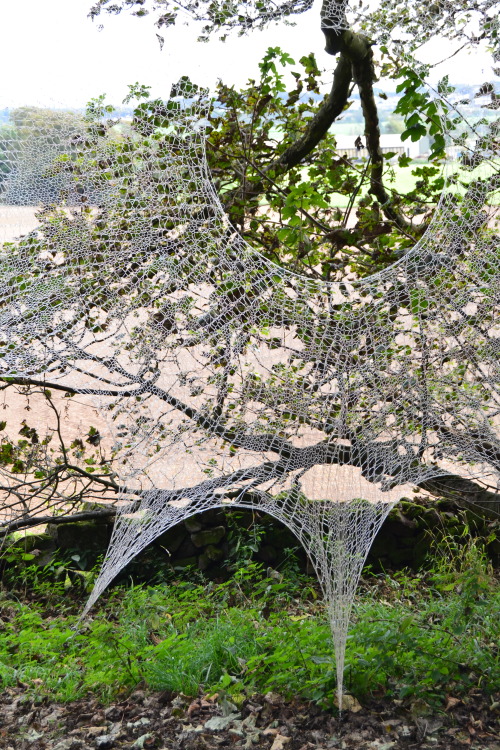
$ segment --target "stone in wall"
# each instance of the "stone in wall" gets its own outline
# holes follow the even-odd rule
[[[224,526],[218,526],[213,528],[203,529],[195,533],[191,534],[191,539],[193,543],[198,549],[210,545],[215,545],[219,543],[226,534],[226,530]]]

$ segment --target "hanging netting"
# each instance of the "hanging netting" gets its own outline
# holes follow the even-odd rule
[[[450,160],[448,185],[425,233],[397,263],[366,279],[331,282],[296,274],[270,261],[245,242],[227,220],[207,167],[204,141],[212,105],[208,93],[182,79],[166,101],[140,99],[131,116],[117,117],[98,99],[84,112],[53,111],[49,123],[45,109],[24,109],[2,144],[0,212],[33,211],[33,228],[24,234],[14,231],[1,247],[0,375],[21,386],[35,384],[72,396],[90,397],[108,431],[115,460],[109,478],[109,498],[119,496],[119,508],[109,549],[87,607],[91,606],[120,570],[159,535],[190,516],[213,507],[248,507],[265,511],[289,527],[304,546],[322,586],[334,640],[340,703],[346,635],[354,592],[371,542],[392,506],[413,487],[451,475],[496,486],[500,467],[500,366],[498,201],[500,186],[497,116],[472,123],[459,116],[460,103],[445,88],[434,92],[434,115],[445,119]],[[363,99],[363,66],[375,40],[352,33],[345,3],[331,3],[321,11],[329,47],[349,60]],[[402,11],[409,34],[416,20],[438,23],[446,3],[422,15],[417,2]],[[383,158],[375,143],[370,168],[375,188]],[[353,17],[372,36],[378,19],[356,13]],[[492,86],[480,94],[495,104],[497,95]],[[398,222],[387,194],[387,220]],[[461,159],[462,178],[454,179],[456,159]],[[399,45],[396,6],[393,45]]]

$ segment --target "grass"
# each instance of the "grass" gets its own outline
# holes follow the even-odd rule
[[[330,634],[314,582],[294,571],[282,580],[267,578],[259,564],[251,563],[236,571],[232,579],[224,583],[178,581],[171,586],[115,588],[93,615],[77,629],[80,601],[72,601],[62,585],[51,591],[39,573],[32,581],[31,602],[17,600],[13,592],[0,595],[0,688],[22,684],[31,697],[67,702],[91,693],[106,702],[142,683],[153,690],[169,690],[195,696],[202,689],[209,692],[223,689],[237,699],[253,692],[277,691],[287,696],[298,695],[330,707],[334,701],[335,673]],[[429,570],[414,577],[407,572],[365,578],[355,604],[346,657],[345,687],[358,698],[386,695],[400,699],[415,696],[441,706],[446,692],[459,696],[474,688],[491,693],[500,683],[500,588],[482,549],[474,541],[433,560]]]
[[[427,162],[418,160],[413,162],[407,167],[401,167],[396,163],[390,164],[390,174],[388,171],[383,179],[386,189],[395,191],[400,194],[404,195],[414,190],[418,181],[422,179],[419,175],[411,174],[417,167],[433,166]],[[457,162],[451,163],[445,172],[448,176],[457,175],[459,179],[467,183],[481,175],[484,179],[490,177],[498,170],[500,162],[494,159],[490,164],[472,172],[460,167]],[[342,208],[347,207],[350,197],[333,193],[332,198],[332,205]],[[500,189],[489,196],[489,205],[500,205]],[[455,192],[463,195],[466,189],[462,186],[455,188]],[[357,205],[366,188],[364,187],[355,201],[355,205]],[[359,162],[360,171],[364,168],[365,162]],[[307,173],[304,171],[304,179],[307,179]]]

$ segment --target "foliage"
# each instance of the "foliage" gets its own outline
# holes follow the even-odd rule
[[[400,193],[393,187],[396,164],[388,157],[381,163],[347,159],[339,152],[324,113],[329,100],[338,98],[340,111],[349,106],[348,90],[331,94],[323,100],[318,94],[321,74],[313,53],[303,56],[297,64],[277,46],[269,49],[260,63],[260,78],[239,90],[219,83],[216,104],[207,115],[207,151],[210,168],[230,219],[250,245],[270,259],[305,276],[328,280],[343,279],[347,273],[362,277],[381,270],[401,257],[423,232],[442,191],[443,121],[430,94],[421,87],[421,76],[384,52],[379,63],[385,74],[398,80],[401,96],[395,112],[403,117],[404,137],[415,139],[429,133],[434,141],[428,164],[411,166],[417,184]],[[147,100],[148,88],[134,83],[126,101],[139,100],[133,111],[133,129],[117,133],[104,97],[91,101],[81,127],[88,134],[75,139],[72,154],[57,156],[54,180],[61,171],[70,173],[82,207],[71,216],[53,207],[43,208],[38,218],[51,247],[60,246],[65,265],[74,268],[75,276],[59,281],[61,256],[46,260],[45,277],[57,280],[61,294],[72,295],[75,282],[88,303],[79,320],[94,334],[107,335],[111,287],[117,295],[128,294],[127,277],[107,285],[93,274],[93,267],[105,253],[108,238],[116,233],[130,243],[138,231],[134,195],[117,195],[113,210],[106,210],[105,222],[94,216],[87,204],[113,188],[114,178],[133,173],[137,166],[133,156],[141,139],[141,159],[165,159],[179,147],[177,135],[160,126],[178,111],[179,103]],[[91,425],[84,441],[79,435],[66,448],[58,428],[41,437],[30,423],[21,429],[22,441],[7,435],[4,422],[0,458],[5,477],[2,487],[18,514],[27,491],[38,506],[77,508],[82,501],[112,496],[119,490],[114,474],[123,443],[105,452],[99,447],[100,437]],[[134,303],[148,305],[152,320],[168,333],[175,333],[175,318],[187,321],[195,329],[200,325],[189,296],[174,304],[152,303],[161,293],[148,255],[131,258],[136,279],[141,279],[143,293]],[[266,404],[288,380],[292,390],[307,389],[307,364],[288,373],[275,372],[265,386],[248,378],[242,390]],[[170,225],[166,220],[161,250],[171,256],[172,274],[189,276],[200,259],[188,255],[182,243],[168,240]],[[1,389],[16,388],[26,396],[39,392],[59,413],[61,408],[48,388],[37,387],[34,380],[7,379]],[[289,300],[283,287],[277,284],[271,301],[260,304],[264,332],[268,304],[283,307],[284,321]],[[386,319],[373,320],[373,329],[386,328],[388,361],[399,352],[398,346],[390,346],[391,312]],[[467,199],[468,182],[456,176],[451,199],[457,207]],[[296,158],[296,145],[309,137],[317,122],[322,122],[322,135]],[[273,424],[264,419],[260,429],[282,431],[295,419],[292,412]],[[41,250],[29,235],[16,251],[33,259]],[[12,113],[13,123],[22,130],[32,115],[21,109]],[[79,255],[65,251],[68,236],[79,231]],[[239,409],[231,402],[223,416],[228,426],[239,419]],[[214,335],[211,358],[214,368],[220,367],[221,344]],[[34,112],[43,120],[52,141],[54,113]],[[85,183],[85,173],[105,162],[108,168],[95,170],[93,187]],[[311,316],[310,324],[297,332],[307,344],[315,322]],[[447,287],[457,281],[444,273],[435,282]],[[225,273],[213,274],[221,293],[225,291]],[[235,299],[235,310],[254,300],[250,292],[241,300]],[[185,78],[182,82],[196,97],[203,92]],[[425,301],[411,301],[411,311],[418,316]],[[214,376],[214,384],[225,393],[223,374]],[[287,90],[284,73],[291,70],[294,84]],[[258,270],[255,278],[246,278],[247,289],[259,282]],[[349,353],[351,364],[365,351]],[[57,308],[61,295],[55,294],[51,303]],[[64,127],[77,127],[63,116]],[[407,156],[401,156],[399,166],[408,165]],[[141,221],[147,219],[149,208],[145,205]],[[76,391],[68,387],[64,396],[71,397]],[[110,380],[116,383],[117,373],[109,372]],[[34,284],[37,279],[26,278],[25,284]],[[354,213],[357,221],[347,228]],[[140,326],[134,335],[143,337]],[[164,194],[167,204],[174,197]],[[373,98],[373,90],[364,93]]]
[[[62,420],[68,408],[68,399],[58,399],[56,394],[44,387],[13,386],[8,383],[0,386],[1,391],[6,389],[26,400],[27,415],[16,435],[9,431],[10,419],[0,421],[0,489],[3,509],[12,512],[13,517],[24,516],[26,525],[38,525],[65,506],[66,514],[81,509],[82,503],[98,500],[117,489],[113,479],[111,462],[106,461],[100,442],[100,435],[92,424],[83,436],[80,430],[70,436],[62,434]],[[35,416],[29,413],[32,399],[39,405],[45,404],[48,408],[48,418],[44,426],[38,423]],[[27,498],[29,498],[30,515],[26,518]]]
[[[261,2],[251,3],[241,2],[230,4],[222,0],[190,0],[181,7],[193,20],[205,22],[200,39],[205,42],[212,33],[222,32],[221,38],[224,39],[228,31],[236,29],[240,34],[249,29],[255,30],[265,27],[271,20],[278,20],[284,16],[299,14],[311,8],[313,0],[281,0],[271,6]],[[155,13],[157,29],[172,27],[177,21],[180,7],[169,0],[121,0],[110,4],[110,0],[98,0],[90,9],[90,17],[94,19],[100,15],[102,10],[116,15],[126,9],[139,18],[147,16],[151,12]],[[160,44],[163,45],[163,37],[157,34]]]
[[[93,616],[79,626],[66,596],[56,588],[49,597],[45,588],[36,582],[39,597],[28,605],[2,593],[2,636],[0,640],[0,678],[3,686],[22,683],[33,696],[62,701],[73,700],[93,690],[104,702],[144,681],[151,689],[167,689],[193,696],[202,690],[222,690],[235,695],[272,690],[313,700],[325,706],[333,704],[335,672],[329,628],[306,577],[280,580],[266,577],[260,565],[251,564],[235,572],[233,579],[222,584],[179,581],[167,588],[163,586],[116,589]],[[454,548],[445,557],[430,560],[428,572],[412,577],[405,572],[366,578],[355,606],[354,624],[349,637],[347,651],[346,688],[360,699],[367,695],[389,695],[403,700],[415,696],[441,707],[446,693],[459,697],[475,686],[488,693],[494,690],[500,678],[500,588],[479,544],[469,540],[462,549]]]
[[[372,180],[374,164],[344,157],[336,145],[335,136],[330,130],[297,164],[288,165],[283,161],[303,132],[305,122],[308,126],[319,116],[326,101],[318,96],[321,76],[313,53],[302,57],[298,65],[278,47],[268,50],[260,65],[261,80],[252,80],[239,91],[220,82],[216,93],[217,103],[209,118],[212,126],[208,132],[208,156],[212,174],[229,216],[248,242],[274,261],[307,275],[340,280],[350,271],[361,277],[377,272],[398,259],[427,226],[429,208],[436,204],[443,189],[444,125],[453,127],[453,121],[444,119],[429,91],[422,85],[423,73],[381,58],[380,66],[384,74],[399,81],[398,90],[401,94],[394,112],[405,117],[402,138],[416,141],[427,135],[431,135],[431,149],[427,164],[411,164],[419,188],[401,192],[395,188],[395,169],[409,165],[412,161],[404,154],[397,161],[388,153],[375,190]],[[380,187],[387,185],[389,200],[405,218],[404,231],[400,232],[396,223],[386,223],[380,203]],[[285,74],[292,72],[294,87],[286,89]],[[353,229],[347,227],[354,213],[357,219]],[[414,225],[412,217],[421,217]],[[345,109],[353,102],[346,100]]]
[[[244,514],[236,512],[226,514],[226,522],[228,529],[227,539],[228,545],[228,559],[230,568],[234,570],[238,570],[242,569],[244,565],[252,561],[255,554],[259,551],[265,532],[265,526],[253,517],[252,522],[246,527],[244,524]]]
[[[219,83],[214,107],[199,103],[207,95],[184,77],[173,89],[170,101],[150,100],[148,86],[133,84],[125,101],[135,103],[130,124],[117,132],[111,105],[101,96],[91,101],[84,116],[73,121],[68,114],[34,110],[13,112],[11,120],[18,134],[39,123],[53,146],[47,168],[54,185],[69,174],[76,209],[68,211],[46,204],[39,213],[39,238],[30,235],[5,247],[5,262],[24,291],[54,284],[43,311],[54,320],[64,300],[74,315],[64,335],[69,339],[79,325],[104,342],[112,327],[114,305],[125,297],[144,323],[131,329],[127,350],[129,372],[120,372],[119,357],[101,357],[81,352],[82,367],[92,370],[94,362],[110,388],[97,387],[103,398],[114,398],[125,381],[137,384],[137,411],[130,416],[142,428],[139,400],[155,398],[229,446],[233,454],[240,448],[245,398],[259,403],[260,420],[251,425],[254,433],[291,436],[299,421],[294,409],[269,417],[269,403],[292,403],[292,393],[315,393],[317,370],[305,362],[276,366],[265,381],[251,376],[242,381],[239,400],[230,379],[238,369],[235,353],[229,350],[221,328],[253,307],[261,325],[256,333],[271,350],[275,345],[269,329],[269,310],[282,310],[281,326],[288,329],[299,308],[281,281],[259,296],[255,290],[265,284],[260,266],[239,281],[228,277],[209,246],[200,254],[189,252],[204,221],[194,195],[185,198],[194,220],[179,229],[168,217],[184,199],[162,176],[170,160],[186,146],[173,124],[180,110],[179,93],[189,94],[187,115],[204,115],[209,166],[228,216],[252,249],[301,276],[328,281],[372,275],[401,258],[429,226],[444,185],[442,168],[445,126],[456,125],[458,142],[473,166],[487,157],[470,153],[459,122],[454,123],[447,102],[441,112],[422,83],[425,71],[392,39],[377,49],[366,35],[374,25],[380,32],[393,26],[401,4],[392,1],[362,21],[354,11],[351,43],[343,39],[329,95],[320,97],[321,73],[313,52],[295,61],[277,45],[268,49],[259,66],[259,77],[240,89]],[[25,497],[54,508],[76,508],[84,499],[114,496],[118,491],[135,498],[133,489],[119,487],[114,471],[134,437],[128,432],[111,449],[90,451],[79,436],[67,450],[62,441],[47,448],[42,437],[35,446],[34,434],[2,437],[0,462],[4,470],[3,490],[21,524],[29,524]],[[399,307],[409,310],[415,321],[428,315],[428,303],[418,291],[410,300],[394,292],[394,305],[381,306],[368,323],[368,339],[346,352],[326,354],[324,327],[350,325],[337,305],[322,320],[304,305],[303,322],[296,332],[299,348],[308,346],[325,371],[325,385],[334,366],[328,357],[344,360],[349,386],[356,390],[360,359],[369,367],[375,340],[384,344],[383,371],[392,372],[405,354],[394,326]],[[377,76],[397,82],[401,96],[395,112],[403,120],[403,139],[417,140],[427,135],[433,140],[428,163],[410,166],[417,183],[407,190],[396,190],[395,169],[409,166],[409,157],[381,154],[374,84]],[[198,409],[194,400],[181,404],[152,383],[163,367],[161,346],[189,346],[208,345],[206,369],[214,372],[209,381],[218,395]],[[291,0],[277,4],[275,15],[263,4],[189,3],[186,9],[207,23],[205,32],[258,26],[275,17],[291,16],[308,8],[311,3]],[[482,208],[496,188],[497,179],[467,178],[457,172],[443,201],[456,210],[458,224],[466,212],[474,242],[491,241],[492,232]],[[330,129],[349,109],[354,85],[361,97],[368,157],[364,160],[343,156]],[[201,316],[190,294],[173,299],[162,280],[168,276],[196,286],[199,262],[211,273],[213,311]],[[152,7],[160,10],[160,27],[174,24],[178,9],[167,2],[110,2],[102,0],[90,12],[95,17],[104,9],[114,13],[126,8],[143,17]],[[379,407],[370,392],[356,396],[359,406],[342,432],[356,441]],[[449,33],[459,13],[468,18],[468,8],[439,1],[434,9],[413,3]],[[131,186],[149,159],[160,167],[151,178],[160,210],[143,194],[139,200]],[[466,281],[441,268],[432,281],[439,290],[465,289]],[[497,31],[490,0],[478,5],[485,38],[492,42]],[[55,119],[75,135],[68,153],[62,154],[54,128]],[[130,253],[121,272],[104,267],[111,248]],[[150,347],[153,370],[134,373],[143,343]],[[35,378],[11,378],[1,388],[24,387],[26,395],[39,386]],[[480,128],[494,129],[495,91],[488,89],[490,97]],[[336,403],[322,421],[311,419],[310,428],[323,430],[325,424],[337,424],[340,411]],[[155,245],[143,252],[136,249],[135,237],[152,228]],[[443,423],[459,443],[467,428],[446,414]],[[172,433],[159,421],[154,450],[164,450]],[[480,314],[486,330],[493,314],[487,300]],[[40,274],[41,236],[50,253]],[[99,438],[90,427],[85,443],[98,449]],[[452,365],[451,381],[462,383],[464,374]],[[454,95],[445,79],[439,85],[447,100]],[[198,382],[189,382],[191,400],[200,394]],[[69,398],[82,390],[58,384]],[[36,270],[17,277],[16,264]],[[491,457],[482,438],[477,439],[486,461]],[[412,11],[402,20],[415,25],[419,17]],[[219,303],[231,297],[231,308],[220,313]],[[476,206],[470,194],[485,196],[482,206]],[[427,437],[415,434],[424,455]],[[435,259],[423,256],[421,265],[431,268]],[[418,372],[415,386],[407,399],[418,398]],[[248,353],[250,334],[241,346],[241,355]],[[478,386],[479,398],[488,396],[488,386]],[[161,276],[156,257],[166,259]],[[388,395],[387,411],[392,417],[393,399]],[[456,336],[467,336],[466,320]],[[491,268],[496,268],[498,259],[492,251]],[[110,206],[100,199],[114,195]],[[356,450],[343,462],[355,461]],[[448,393],[451,413],[456,404]],[[213,463],[204,471],[215,474]]]
[[[467,0],[436,0],[432,2],[421,0],[403,5],[398,0],[385,0],[376,11],[370,14],[363,25],[363,29],[371,38],[379,38],[385,28],[393,28],[396,35],[404,31],[406,48],[409,52],[430,39],[437,38],[447,39],[475,46],[484,43],[492,50],[498,48],[498,34],[499,30],[498,17],[499,5],[498,0],[481,0],[473,5]]]
[[[399,0],[386,0],[368,16],[363,12],[363,32],[376,41],[389,27],[400,33],[404,31],[404,38],[408,48],[422,44],[435,36],[457,40],[466,40],[473,44],[486,40],[493,47],[499,35],[498,12],[498,0],[481,0],[472,4],[467,0],[437,0],[430,2],[423,0],[402,5]],[[271,21],[291,18],[312,8],[312,0],[282,0],[274,4],[241,2],[228,3],[223,0],[189,0],[181,6],[191,19],[205,22],[201,38],[205,40],[212,34],[222,33],[222,39],[234,28],[241,34],[249,30],[261,28]],[[155,19],[155,24],[159,29],[171,27],[180,19],[180,6],[169,0],[97,0],[88,13],[93,18],[99,17],[103,11],[112,14],[118,14],[125,10],[140,18],[151,16]],[[340,12],[349,10],[349,4],[342,0],[323,2],[322,23],[328,10],[339,6]],[[357,9],[353,2],[352,17],[356,19]]]

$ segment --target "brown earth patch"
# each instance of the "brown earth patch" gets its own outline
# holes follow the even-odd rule
[[[275,693],[251,696],[238,707],[222,696],[201,696],[195,699],[167,693],[149,693],[141,689],[108,706],[101,705],[91,697],[70,703],[56,704],[29,698],[24,686],[7,689],[0,698],[0,747],[4,750],[101,750],[127,748],[131,750],[211,750],[233,748],[272,750],[410,750],[418,748],[434,748],[438,750],[500,750],[500,714],[498,701],[474,691],[462,702],[448,697],[441,711],[434,710],[418,699],[406,705],[402,701],[368,700],[355,712],[345,711],[340,719],[310,703],[295,700],[287,701]]]

